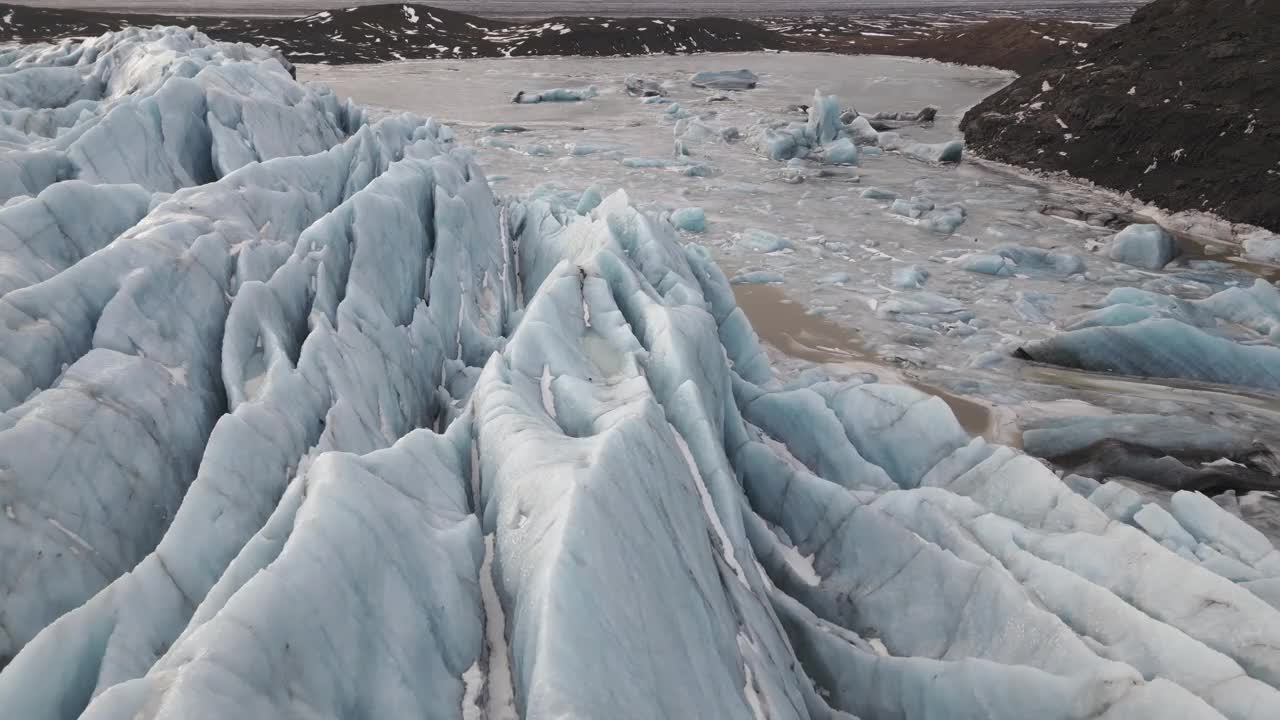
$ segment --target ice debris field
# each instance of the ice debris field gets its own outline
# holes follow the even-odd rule
[[[722,206],[668,212],[638,197],[674,182],[705,183],[726,168],[668,150],[629,156],[627,132],[605,133],[539,155],[525,139],[473,150],[446,125],[411,114],[369,112],[317,84],[298,84],[276,55],[171,27],[0,52],[0,714],[7,718],[936,718],[1277,718],[1280,702],[1280,551],[1234,507],[1187,489],[1152,500],[1120,482],[1059,473],[1017,449],[969,434],[943,399],[868,373],[798,366],[763,344],[743,308],[760,300],[720,270]],[[869,217],[931,235],[978,214],[940,180],[891,213],[824,169],[875,156],[859,131],[895,164],[949,152],[946,137],[884,138],[902,118],[842,115],[821,95],[807,119],[767,121],[737,139],[677,107],[610,95],[604,84],[548,82],[522,89],[599,86],[601,95],[568,103],[625,102],[684,124],[675,142],[782,144],[786,160],[753,150],[750,167],[777,166],[782,188],[824,187]],[[1093,320],[1046,341],[1068,354],[1074,333],[1131,328],[1213,336],[1229,369],[1276,337],[1268,291],[1239,284],[1193,303],[1122,293]],[[964,303],[918,289],[937,280],[938,264],[865,261],[849,245],[838,252],[892,289],[874,326],[963,324]],[[1161,436],[1214,455],[1238,438],[1232,427],[1216,435],[1135,414],[1023,441],[1066,456],[1095,438]],[[1079,275],[1076,260],[1010,240],[996,248],[978,243],[964,273],[991,282]],[[541,157],[574,181],[575,163],[614,167],[637,187],[495,194],[497,172],[538,173],[515,159]],[[748,270],[792,278],[813,246],[802,228],[756,227],[743,252],[790,259]],[[524,138],[510,113],[467,137]],[[505,91],[493,102],[555,119],[561,102],[514,105]],[[1217,322],[1250,329],[1254,336],[1223,338]],[[855,273],[807,256],[823,273]],[[702,232],[710,248],[678,235]]]

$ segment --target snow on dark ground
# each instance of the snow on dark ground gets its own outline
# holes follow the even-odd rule
[[[287,17],[121,15],[96,8],[69,10],[0,5],[0,38],[39,40],[94,34],[128,24],[143,26],[173,22],[196,25],[216,38],[272,46],[300,62],[353,63],[407,59],[555,55],[634,55],[770,49],[815,50],[846,53],[905,54],[1021,70],[1041,64],[1047,57],[1076,50],[1104,28],[1123,21],[1133,9],[1129,6],[1106,5],[1081,8],[913,11],[906,13],[862,8],[832,17],[809,15],[734,19],[721,16],[650,15],[622,17],[607,15],[559,15],[549,6],[537,21],[483,18],[473,14],[483,9],[467,7],[464,14],[426,4],[390,4],[338,7]]]

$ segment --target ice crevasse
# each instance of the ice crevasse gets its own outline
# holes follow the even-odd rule
[[[597,204],[494,196],[482,172],[444,126],[405,114],[373,122],[320,87],[297,84],[269,52],[215,43],[194,31],[160,28],[0,53],[0,163],[5,169],[0,251],[0,716],[19,718],[423,717],[1062,718],[1275,718],[1280,707],[1280,554],[1259,534],[1199,495],[1179,493],[1171,511],[1114,514],[1115,503],[1076,493],[1038,460],[966,435],[942,401],[906,387],[805,374],[802,381],[778,378],[723,274],[700,245],[681,245],[669,220],[637,211],[621,191]]]

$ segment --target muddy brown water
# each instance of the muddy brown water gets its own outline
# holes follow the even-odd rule
[[[996,427],[991,408],[973,400],[952,394],[904,375],[900,369],[886,364],[864,346],[855,332],[819,315],[810,314],[799,304],[789,299],[783,290],[775,285],[755,284],[733,285],[737,303],[747,316],[757,334],[763,341],[789,356],[817,363],[866,366],[867,370],[883,375],[940,398],[946,402],[966,432],[993,440]]]

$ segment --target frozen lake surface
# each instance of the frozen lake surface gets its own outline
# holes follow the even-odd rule
[[[1116,288],[1137,287],[1196,300],[1228,287],[1248,287],[1259,274],[1275,280],[1275,268],[1241,261],[1238,248],[1195,237],[1180,237],[1185,259],[1158,273],[1115,262],[1094,251],[1116,231],[1048,213],[1057,208],[1121,215],[1143,209],[1112,193],[967,157],[958,165],[927,164],[896,153],[862,157],[860,167],[821,168],[811,161],[799,169],[768,159],[752,146],[757,124],[805,118],[796,105],[811,104],[815,88],[864,113],[914,111],[931,104],[941,108],[935,126],[901,129],[908,140],[933,143],[960,138],[957,124],[966,109],[1013,78],[1005,71],[897,57],[750,53],[610,59],[541,58],[428,61],[345,67],[302,66],[299,78],[319,80],[364,104],[431,115],[451,125],[476,151],[498,193],[627,191],[634,202],[655,209],[704,208],[707,231],[683,236],[708,247],[729,276],[758,271],[780,275],[780,284],[735,284],[736,294],[759,335],[799,371],[816,363],[834,375],[866,372],[940,394],[970,431],[1001,442],[1020,444],[1023,431],[1063,417],[1121,414],[1175,414],[1239,433],[1274,448],[1280,441],[1280,400],[1273,394],[1222,386],[1091,373],[1018,361],[1010,356],[1025,343],[1055,336],[1073,318],[1098,307]],[[743,140],[688,142],[689,160],[712,168],[712,177],[687,176],[684,166],[635,168],[635,159],[672,158],[675,123],[667,104],[648,104],[625,93],[624,79],[633,74],[661,82],[665,96],[710,129],[738,128]],[[1010,244],[1045,250],[1083,265],[1083,274],[1019,271],[1008,277],[971,272],[969,256]],[[952,234],[942,234],[889,210],[891,202],[860,197],[868,187],[964,207],[968,217]],[[741,92],[718,92],[689,86],[696,71],[749,68],[760,77],[758,88]],[[520,90],[596,86],[600,95],[586,102],[513,104],[510,98]],[[928,273],[920,288],[902,288],[894,273],[913,274],[913,266]],[[1280,526],[1271,516],[1274,497],[1261,494],[1257,522]],[[772,252],[758,241],[760,230],[789,246]],[[527,132],[493,133],[498,123],[517,124]],[[808,176],[798,185],[785,181],[792,172]],[[585,146],[601,151],[575,156]]]

